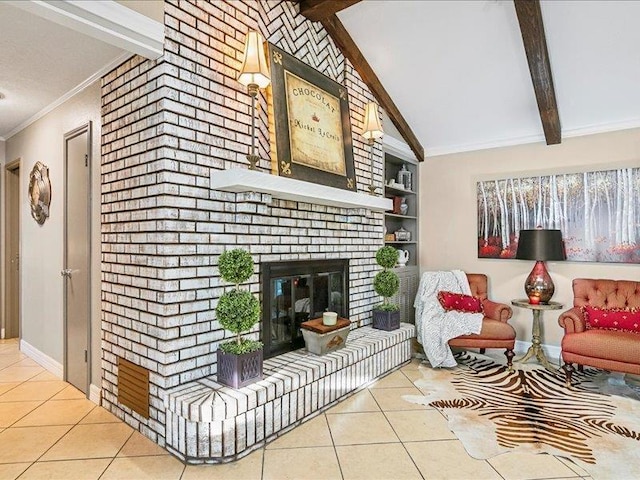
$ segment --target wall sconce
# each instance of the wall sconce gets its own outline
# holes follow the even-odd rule
[[[362,136],[366,139],[370,146],[371,172],[371,184],[368,188],[371,195],[375,195],[377,187],[373,185],[374,166],[373,165],[373,146],[377,138],[381,138],[384,133],[379,117],[378,105],[374,102],[368,102],[365,108],[364,123],[364,128],[362,134]]]
[[[255,116],[256,118],[256,98],[260,89],[268,86],[270,82],[270,76],[264,52],[263,42],[264,42],[262,35],[255,31],[249,31],[246,39],[244,53],[244,60],[237,80],[242,84],[248,87],[248,92],[251,97],[252,126],[251,131],[252,142],[250,154],[246,157],[250,164],[249,169],[256,170],[256,165],[260,158],[256,153]]]

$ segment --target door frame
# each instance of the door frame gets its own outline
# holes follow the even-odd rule
[[[68,195],[68,149],[67,145],[68,141],[87,132],[88,187],[87,210],[89,220],[87,228],[87,240],[88,244],[87,257],[87,275],[90,283],[87,292],[87,303],[89,315],[87,322],[87,352],[86,365],[87,373],[86,396],[90,397],[90,392],[92,365],[92,347],[91,343],[92,331],[91,315],[92,309],[92,290],[91,286],[92,272],[92,230],[91,223],[92,201],[93,192],[92,187],[92,122],[90,121],[64,134],[63,141],[64,194],[63,233],[63,269],[68,268],[67,248],[68,240],[68,233],[67,229],[68,213],[67,206],[69,202]],[[63,358],[64,380],[67,381],[68,363],[67,308],[67,299],[68,281],[65,277],[63,288]]]
[[[3,206],[3,216],[2,220],[3,224],[2,253],[4,264],[0,296],[0,313],[2,313],[2,324],[0,325],[2,334],[0,337],[4,339],[8,330],[7,326],[9,302],[7,297],[9,285],[9,273],[10,263],[8,247],[9,230],[8,227],[9,190],[8,185],[8,175],[17,169],[21,169],[21,157],[19,157],[5,164],[4,173],[4,189],[2,202]],[[21,278],[22,268],[21,253],[22,241],[21,237],[22,225],[22,221],[19,207],[20,203],[21,171],[18,177],[18,190],[17,194],[18,206],[18,253],[19,257],[18,274],[18,309],[19,313],[18,324],[18,338],[21,339]]]

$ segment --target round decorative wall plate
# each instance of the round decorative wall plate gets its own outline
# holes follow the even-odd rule
[[[34,166],[30,174],[29,191],[28,191],[31,208],[31,214],[38,224],[42,225],[49,216],[49,209],[51,198],[51,186],[49,178],[49,168],[42,163],[38,161]]]

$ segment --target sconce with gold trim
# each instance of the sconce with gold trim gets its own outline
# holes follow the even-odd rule
[[[380,120],[378,105],[374,102],[368,102],[365,108],[364,125],[362,135],[367,141],[370,146],[371,172],[371,184],[368,188],[371,195],[374,195],[378,187],[373,185],[374,166],[373,163],[373,147],[375,140],[382,137],[384,133]]]
[[[256,170],[256,165],[260,158],[256,153],[256,140],[255,129],[256,107],[256,98],[260,89],[266,88],[270,82],[270,76],[264,52],[263,39],[262,35],[255,31],[249,31],[246,38],[244,53],[244,60],[237,80],[242,84],[248,87],[248,92],[251,97],[252,124],[251,131],[252,142],[250,152],[246,157],[250,164],[249,169]]]

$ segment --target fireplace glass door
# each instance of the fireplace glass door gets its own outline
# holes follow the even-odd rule
[[[324,262],[336,263],[332,261],[313,262],[314,268],[310,268],[311,262],[288,262],[288,272],[276,267],[279,263],[263,269],[265,276],[269,275],[263,290],[265,295],[262,338],[265,345],[265,358],[287,351],[303,347],[304,343],[299,324],[308,320],[321,317],[324,311],[336,311],[340,317],[346,317],[348,310],[346,288],[347,284],[348,265],[324,265]]]

